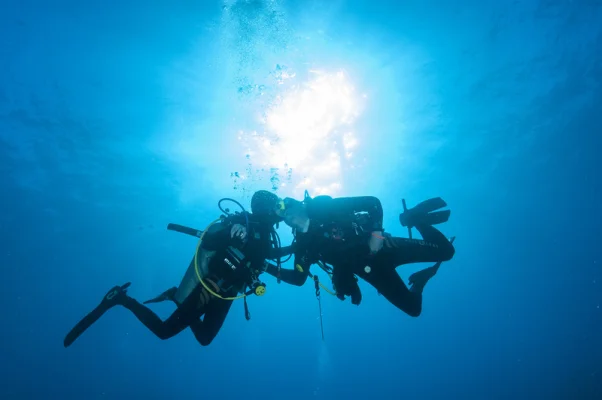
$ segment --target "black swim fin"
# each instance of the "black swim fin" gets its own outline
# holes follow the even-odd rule
[[[169,289],[162,293],[158,296],[152,299],[145,301],[143,304],[157,303],[165,301],[172,301],[177,304],[174,297],[177,291],[177,287],[173,287]]]
[[[114,306],[120,304],[120,302],[126,294],[128,287],[132,284],[129,282],[121,286],[115,286],[106,294],[100,304],[80,321],[74,327],[66,336],[64,340],[64,346],[65,348],[69,346],[107,311]]]
[[[439,209],[447,206],[447,203],[440,197],[428,199],[418,204],[411,209],[419,213],[428,213]]]
[[[450,218],[451,210],[435,211],[441,208],[446,207],[447,203],[440,197],[436,197],[424,201],[412,208],[408,209],[404,198],[402,201],[404,210],[399,216],[399,218],[401,225],[408,228],[410,238],[412,237],[411,228],[416,226],[423,225],[430,226],[440,224],[446,222]]]

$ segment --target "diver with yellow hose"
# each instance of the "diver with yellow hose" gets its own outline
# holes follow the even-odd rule
[[[266,260],[280,257],[281,251],[274,252],[273,245],[274,225],[281,220],[274,212],[274,201],[278,201],[278,196],[266,191],[258,191],[253,196],[251,202],[251,214],[245,211],[215,220],[204,232],[193,231],[194,236],[201,237],[194,257],[179,287],[168,290],[161,296],[148,302],[172,300],[178,305],[177,310],[163,322],[154,312],[126,294],[130,283],[112,288],[105,296],[99,306],[86,316],[69,332],[64,341],[64,346],[68,347],[88,328],[107,311],[114,306],[120,305],[131,311],[140,321],[160,339],[169,339],[189,327],[202,347],[209,345],[219,332],[234,300],[252,294],[263,295],[266,286],[258,280],[258,276],[265,270]]]

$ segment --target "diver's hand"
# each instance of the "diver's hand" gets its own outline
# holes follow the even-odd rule
[[[383,246],[384,242],[384,238],[382,235],[382,231],[375,231],[371,233],[369,244],[370,251],[373,255],[374,254],[381,250]]]
[[[352,304],[356,305],[360,305],[362,298],[362,294],[357,282],[357,279],[354,274],[347,271],[343,271],[334,269],[332,277],[332,284],[338,298],[343,301],[345,300],[347,296],[350,296]]]
[[[235,224],[231,229],[231,238],[232,238],[236,237],[241,239],[242,240],[246,239],[247,235],[247,231],[245,226],[239,224]]]
[[[201,290],[201,292],[199,298],[199,307],[201,307],[205,306],[209,302],[211,298],[211,294],[203,287]]]
[[[199,307],[206,306],[204,305],[208,304],[211,299],[212,295],[205,287],[201,287],[201,292],[199,298]],[[215,293],[219,293],[220,292],[220,288],[219,287],[216,283],[209,279],[204,279],[205,284]]]

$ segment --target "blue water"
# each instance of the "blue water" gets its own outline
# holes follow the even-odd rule
[[[131,399],[202,398],[291,399],[602,399],[601,186],[602,80],[602,6],[600,1],[426,2],[232,0],[218,1],[123,2],[27,1],[3,2],[0,8],[0,246],[2,322],[0,348],[0,399]],[[266,276],[267,295],[248,299],[253,319],[245,321],[242,304],[234,304],[220,334],[209,347],[200,347],[189,330],[165,342],[155,338],[126,309],[114,308],[67,350],[62,346],[63,335],[115,285],[131,281],[130,295],[142,301],[178,283],[194,251],[195,239],[164,229],[171,222],[202,228],[219,215],[217,200],[228,195],[248,206],[251,192],[262,188],[300,198],[304,190],[336,196],[375,195],[384,203],[386,231],[403,236],[408,234],[396,221],[404,197],[410,204],[441,195],[452,209],[452,218],[440,229],[456,239],[456,255],[425,288],[423,314],[413,319],[395,308],[362,281],[363,301],[359,308],[322,293],[325,341],[321,341],[317,302],[311,282],[300,288],[279,284]],[[152,308],[164,318],[174,310],[173,304],[159,304]],[[404,279],[424,264],[397,268]],[[279,228],[284,243],[291,240],[289,229]]]

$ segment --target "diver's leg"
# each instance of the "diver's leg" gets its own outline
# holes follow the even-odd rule
[[[163,321],[151,310],[147,307],[141,304],[136,300],[128,296],[123,300],[122,305],[133,313],[138,319],[141,322],[159,338],[163,340],[173,337],[188,327],[191,323],[199,318],[202,314],[203,310],[199,308],[199,295],[198,290],[194,290],[169,318]]]
[[[178,308],[167,320],[163,321],[151,310],[134,299],[129,296],[123,303],[122,305],[133,313],[138,319],[142,323],[159,338],[163,340],[170,338],[178,334],[188,326],[189,319],[185,317],[182,309]]]
[[[169,301],[173,301],[177,306],[180,305],[176,302],[175,297],[175,295],[177,291],[177,287],[173,287],[169,289],[168,289],[159,295],[154,298],[151,299],[143,302],[143,304],[160,303],[158,302]]]
[[[438,230],[432,226],[421,226],[417,228],[423,238],[423,240],[402,238],[398,237],[386,236],[384,246],[374,257],[375,262],[382,265],[389,265],[394,268],[403,264],[425,262],[441,262],[450,260],[455,253],[455,249],[452,243]]]
[[[199,320],[196,320],[190,324],[190,328],[198,341],[202,346],[206,346],[210,344],[219,332],[223,324],[232,304],[233,300],[225,300],[217,298],[212,298],[206,306],[205,309],[205,315],[203,321]]]
[[[386,268],[380,268],[375,265],[368,274],[365,270],[357,271],[359,276],[378,290],[389,302],[410,316],[417,317],[421,314],[422,308],[422,291],[409,290],[401,278],[394,269]]]
[[[411,286],[411,290],[422,291],[430,279],[436,275],[443,261],[439,261],[432,266],[417,272],[413,273],[409,278],[409,282]],[[449,242],[453,244],[455,237],[452,237]]]
[[[367,263],[370,267],[369,273],[364,269],[356,269],[355,273],[377,288],[390,302],[412,316],[420,316],[422,301],[422,293],[429,280],[435,276],[442,262],[450,259],[455,251],[453,245],[454,238],[448,241],[439,231],[429,226],[419,228],[425,240],[420,240],[391,237],[386,237],[383,249],[378,253]],[[435,261],[435,265],[424,269],[411,275],[409,281],[411,286],[409,290],[395,271],[396,266],[411,263],[424,262]]]

